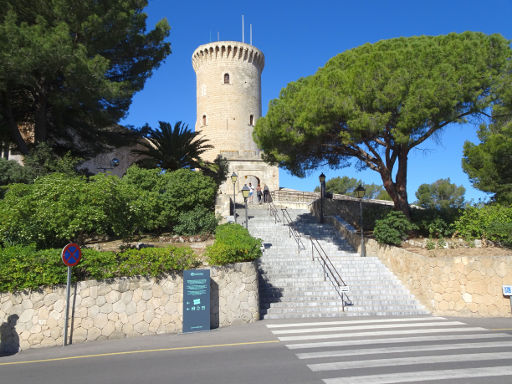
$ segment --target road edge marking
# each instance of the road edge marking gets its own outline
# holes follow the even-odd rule
[[[0,363],[0,366],[17,365],[26,364],[41,363],[59,361],[100,357],[124,355],[157,352],[162,352],[186,350],[203,349],[211,348],[228,347],[263,344],[277,343],[281,342],[278,340],[268,340],[264,341],[258,341],[237,343],[205,345],[182,347],[164,348],[141,350],[126,351],[96,354],[83,355],[44,359],[8,362]]]

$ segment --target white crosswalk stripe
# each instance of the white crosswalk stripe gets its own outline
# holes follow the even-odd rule
[[[493,332],[484,328],[469,326],[459,321],[451,321],[441,317],[412,318],[325,321],[269,324],[266,326],[291,350],[297,351],[296,356],[300,359],[314,372],[318,373],[326,384],[380,384],[443,381],[460,379],[473,384],[485,382],[485,377],[492,378],[493,383],[512,383],[512,335],[501,332]]]

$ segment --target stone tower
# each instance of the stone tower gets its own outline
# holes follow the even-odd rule
[[[197,117],[195,127],[214,147],[203,156],[206,161],[213,161],[219,154],[229,161],[230,173],[235,172],[239,176],[235,189],[238,193],[245,184],[252,183],[255,188],[258,183],[267,185],[271,191],[279,188],[278,168],[264,163],[261,159],[261,152],[257,147],[252,137],[254,126],[261,115],[261,75],[265,62],[264,54],[255,47],[246,43],[231,41],[220,41],[199,46],[192,55],[192,63],[197,79]],[[229,177],[225,184],[221,186],[217,209],[224,215],[229,209],[229,201],[233,196],[233,185]],[[237,195],[237,202],[241,204],[242,198]]]

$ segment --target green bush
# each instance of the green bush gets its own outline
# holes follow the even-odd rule
[[[251,261],[261,257],[261,239],[253,238],[245,228],[238,224],[233,224],[229,223],[218,226],[215,232],[215,241],[213,245],[207,248],[206,254],[209,264],[214,265],[223,265],[238,262]]]
[[[417,227],[417,234],[424,237],[431,237],[435,238],[446,237],[451,237],[455,230],[454,223],[460,216],[463,210],[456,208],[445,208],[441,209],[411,209],[411,220]]]
[[[90,249],[83,249],[81,262],[72,269],[72,281],[78,281],[90,279],[101,280],[117,277],[141,275],[157,277],[167,273],[196,267],[199,263],[192,249],[185,247],[167,247],[165,248],[146,248],[139,250],[128,250],[117,254],[113,252],[102,252]],[[0,249],[0,292],[13,291],[28,289],[37,289],[42,286],[48,286],[65,283],[67,278],[67,269],[61,259],[61,249],[55,249],[37,250],[35,245],[23,246],[17,245]]]
[[[393,245],[400,245],[403,240],[407,239],[409,232],[415,229],[415,225],[411,223],[403,213],[398,211],[393,211],[388,213],[384,219],[378,220],[376,222],[374,230],[374,235],[378,242]]]
[[[216,186],[214,181],[198,172],[184,169],[163,174],[160,170],[142,170],[137,167],[131,167],[123,179],[107,174],[99,174],[89,178],[59,173],[54,173],[37,178],[33,184],[11,184],[0,203],[0,243],[6,245],[35,243],[38,248],[60,247],[70,241],[82,243],[87,239],[99,236],[118,237],[128,237],[137,233],[160,231],[176,231],[181,234],[212,233],[216,224],[213,210]]]
[[[127,250],[119,254],[119,273],[123,276],[132,276],[136,275],[151,276],[157,277],[175,270],[182,270],[192,268],[198,266],[198,261],[193,251],[187,247],[167,247],[165,248],[144,248],[139,250],[133,249]]]
[[[490,205],[478,207],[467,207],[461,217],[454,224],[458,234],[467,240],[480,239],[492,241],[504,246],[512,247],[512,206],[494,205]]]
[[[181,213],[192,211],[200,206],[213,212],[217,187],[213,179],[196,172],[186,169],[181,169],[176,171],[163,174],[159,186],[162,211],[160,213],[160,222],[163,223],[171,230],[177,223]]]
[[[179,235],[191,235],[209,233],[213,233],[218,223],[217,219],[213,211],[205,208],[206,207],[197,207],[191,211],[186,211],[181,213],[178,218],[178,223],[174,228],[173,232]]]
[[[217,187],[214,180],[197,172],[186,169],[163,173],[158,169],[143,169],[133,165],[128,170],[122,181],[123,190],[130,210],[134,216],[137,232],[158,231],[171,231],[178,234],[187,234],[210,233],[215,229],[213,212]],[[197,224],[191,223],[191,218],[198,217],[198,213],[204,213],[206,217]]]
[[[77,241],[81,243],[86,239],[97,235],[124,236],[132,232],[133,220],[125,200],[119,190],[119,178],[102,174],[92,177],[88,183],[84,177],[78,176],[70,176],[59,173],[54,173],[38,178],[32,185],[18,184],[10,185],[4,199],[0,200],[0,241],[6,244],[27,244],[34,243],[40,248],[45,248],[65,245],[68,241]]]
[[[32,183],[38,177],[46,175],[54,172],[63,173],[70,175],[77,175],[76,167],[80,163],[82,159],[71,156],[69,152],[62,156],[57,155],[47,143],[39,143],[36,147],[32,148],[29,154],[24,157],[23,166],[12,160],[7,160],[0,157],[0,186],[15,183]]]

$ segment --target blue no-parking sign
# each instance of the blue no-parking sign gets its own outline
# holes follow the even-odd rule
[[[66,266],[71,267],[76,266],[79,262],[81,258],[81,250],[79,246],[77,244],[73,243],[68,243],[63,249],[61,255],[63,261]]]

